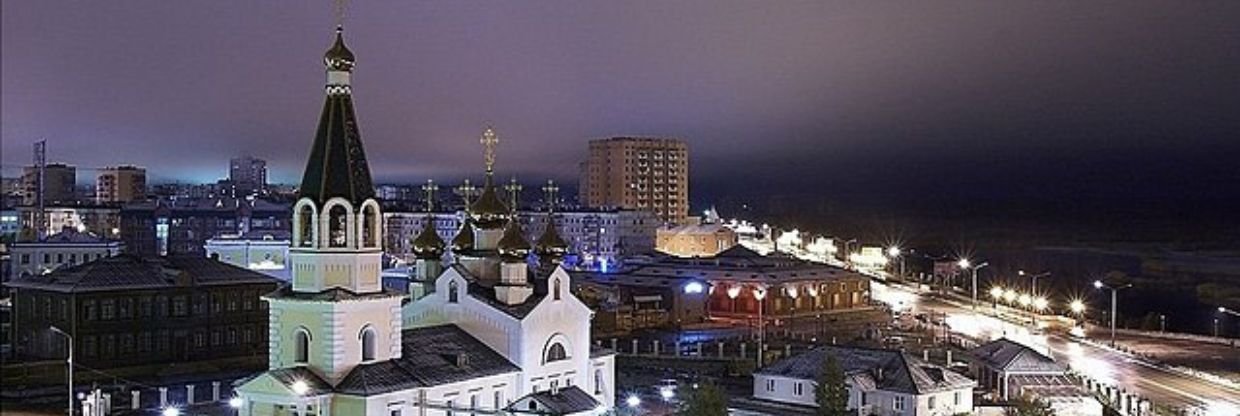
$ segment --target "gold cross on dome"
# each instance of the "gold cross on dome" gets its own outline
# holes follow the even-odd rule
[[[491,126],[487,126],[483,133],[480,141],[484,148],[484,160],[487,175],[492,173],[496,155],[496,147],[499,140],[497,134]]]
[[[434,195],[439,189],[438,185],[434,184],[433,180],[428,179],[425,185],[422,186],[422,190],[426,193],[426,208],[427,212],[432,212],[434,209]]]

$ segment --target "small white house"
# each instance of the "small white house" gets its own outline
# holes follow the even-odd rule
[[[1103,414],[1102,404],[1081,388],[1067,373],[1067,368],[1050,357],[1028,346],[1006,338],[1002,338],[970,350],[971,371],[980,382],[982,389],[996,401],[1002,403],[1024,396],[1032,396],[1050,404],[1056,415],[1077,416],[1099,416]]]
[[[977,383],[946,368],[923,361],[900,351],[840,346],[823,346],[810,351],[775,362],[754,373],[754,398],[804,406],[816,407],[815,396],[816,381],[828,356],[834,356],[844,371],[848,393],[848,407],[861,415],[950,415],[973,412],[972,392]]]

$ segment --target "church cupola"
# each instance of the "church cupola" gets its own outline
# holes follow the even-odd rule
[[[475,230],[472,224],[472,219],[466,218],[463,222],[456,236],[452,239],[451,246],[454,255],[462,255],[471,253],[474,249],[475,243]]]
[[[530,244],[525,238],[521,227],[515,219],[510,220],[501,238],[498,243],[497,249],[498,253],[503,261],[513,263],[520,262],[524,262],[531,250]]]
[[[567,252],[569,245],[560,237],[556,226],[554,213],[559,189],[552,180],[548,180],[547,185],[542,188],[546,195],[546,202],[548,210],[546,227],[535,243],[534,252],[538,257],[540,263],[544,265],[559,264]]]
[[[351,72],[355,62],[355,58],[352,52],[345,46],[343,38],[343,26],[337,26],[336,31],[336,37],[333,45],[324,55],[324,61],[328,71],[336,71]]]

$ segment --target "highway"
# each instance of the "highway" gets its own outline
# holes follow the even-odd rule
[[[1075,370],[1102,382],[1117,385],[1128,391],[1149,399],[1157,405],[1190,410],[1194,414],[1217,416],[1240,416],[1240,389],[1219,384],[1158,367],[1110,350],[1075,340],[1057,330],[1031,331],[1029,326],[1016,324],[996,318],[990,303],[986,302],[975,313],[966,304],[925,296],[903,288],[886,286],[875,282],[875,299],[894,302],[897,309],[904,309],[910,313],[934,313],[946,315],[945,320],[952,332],[983,340],[1000,338],[1004,336],[1048,353],[1057,360],[1068,364]]]

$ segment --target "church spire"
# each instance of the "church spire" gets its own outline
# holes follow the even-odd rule
[[[355,55],[344,45],[343,26],[337,26],[335,42],[324,55],[327,76],[326,97],[315,138],[299,190],[299,197],[312,199],[321,204],[334,197],[341,197],[356,205],[374,196],[372,181],[362,144],[352,101],[350,85],[350,76],[355,63]]]

